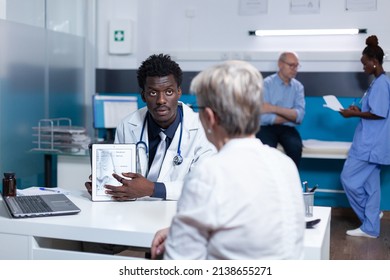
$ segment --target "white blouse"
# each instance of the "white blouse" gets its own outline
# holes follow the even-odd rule
[[[303,259],[303,242],[305,226],[304,207],[300,178],[296,167],[292,160],[277,150],[264,145],[256,138],[231,139],[217,154],[202,161],[188,176],[184,184],[183,191],[178,203],[178,211],[173,220],[165,245],[165,259]]]

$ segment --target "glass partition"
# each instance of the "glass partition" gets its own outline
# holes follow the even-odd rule
[[[33,127],[37,125],[40,119],[48,118],[65,117],[71,118],[75,125],[84,125],[85,51],[85,26],[86,0],[0,0],[0,7],[4,8],[0,16],[0,87],[0,174],[7,171],[12,171],[16,173],[18,189],[36,185],[44,185],[44,154],[28,153],[34,147],[33,138]],[[53,176],[54,183],[56,178]]]

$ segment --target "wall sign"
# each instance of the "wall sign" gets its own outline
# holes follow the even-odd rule
[[[268,9],[268,0],[240,0],[239,5],[239,15],[244,16],[251,15],[266,14]]]
[[[346,11],[376,11],[377,9],[377,0],[346,0]]]
[[[291,0],[290,3],[290,13],[293,14],[311,14],[320,13],[320,0]]]

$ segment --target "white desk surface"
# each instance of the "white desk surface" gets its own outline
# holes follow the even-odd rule
[[[3,234],[12,236],[17,235],[42,237],[68,240],[107,243],[149,248],[157,230],[168,227],[176,211],[177,201],[145,201],[123,202],[92,202],[89,194],[83,190],[81,194],[69,195],[70,199],[81,209],[80,214],[64,216],[15,219],[11,219],[4,203],[0,202],[0,236]],[[306,220],[321,218],[321,222],[312,229],[306,229],[304,242],[305,250],[304,259],[329,259],[329,240],[331,207],[314,207],[314,216]]]
[[[149,247],[156,231],[170,225],[172,218],[176,211],[176,201],[153,201],[105,202],[92,202],[88,193],[84,190],[81,195],[69,195],[69,198],[81,209],[80,213],[73,215],[50,217],[11,219],[4,203],[0,204],[0,233],[28,235],[71,240],[110,243],[141,247]]]
[[[309,220],[321,219],[320,223],[310,229],[305,229],[304,248],[304,259],[329,259],[330,255],[330,231],[331,211],[331,207],[324,207],[314,206],[313,211],[313,217],[306,218],[307,222]]]

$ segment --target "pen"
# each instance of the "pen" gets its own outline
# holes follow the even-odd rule
[[[351,106],[355,106],[357,101],[357,98],[354,98],[353,102],[352,102]]]
[[[305,181],[302,183],[304,188],[304,192],[308,192],[308,183],[309,182]]]
[[[309,192],[313,192],[317,189],[318,185],[317,183]]]
[[[39,190],[46,191],[55,192],[56,193],[60,193],[60,191],[51,189],[50,188],[40,187]]]

